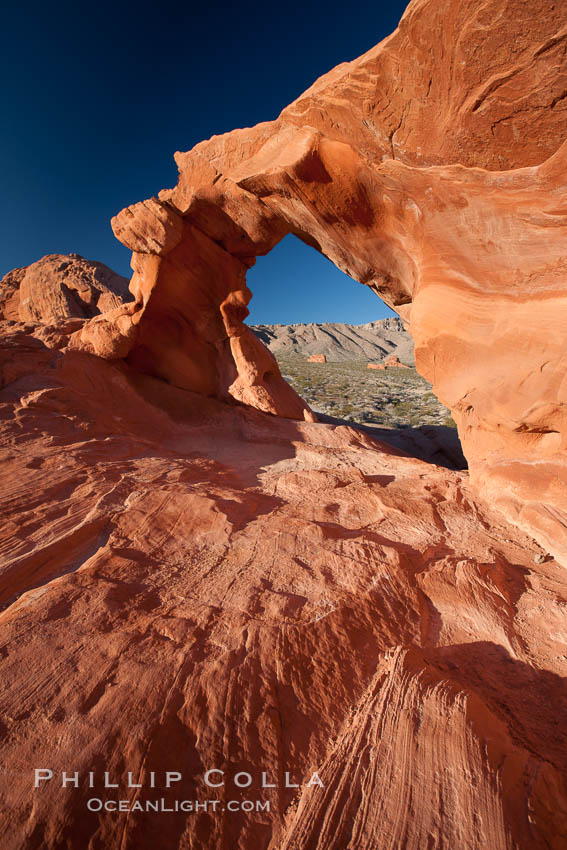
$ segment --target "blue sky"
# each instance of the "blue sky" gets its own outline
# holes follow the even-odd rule
[[[249,324],[286,324],[319,322],[344,322],[360,324],[395,315],[369,288],[353,280],[338,269],[326,258],[290,234],[282,240],[267,256],[257,258],[256,265],[247,273],[247,283],[254,295],[249,305],[250,315],[245,321]]]
[[[114,239],[108,220],[124,206],[153,195],[177,182],[173,151],[186,150],[209,136],[272,119],[325,71],[364,52],[394,29],[407,3],[402,2],[290,2],[284,5],[261,2],[160,3],[99,0],[96,4],[34,1],[4,7],[0,49],[1,91],[0,174],[1,210],[0,277],[14,267],[26,265],[46,254],[74,252],[101,261],[128,277],[130,253]],[[390,314],[380,300],[342,274],[315,252],[289,236],[250,273],[249,284],[255,295],[250,322],[321,321],[363,322]]]

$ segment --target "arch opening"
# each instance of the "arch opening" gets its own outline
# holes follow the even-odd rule
[[[450,413],[436,397],[430,384],[416,371],[411,337],[397,314],[371,289],[348,277],[323,255],[290,234],[278,243],[267,255],[258,257],[256,263],[247,273],[247,286],[252,293],[246,324],[275,357],[283,378],[305,401],[321,421],[358,427],[419,457],[456,469],[467,468],[455,424]]]

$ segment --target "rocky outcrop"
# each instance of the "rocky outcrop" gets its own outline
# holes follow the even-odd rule
[[[314,363],[322,363],[322,364],[326,363],[326,356],[323,354],[314,354],[309,357],[308,358],[307,362]]]
[[[128,362],[177,386],[223,398],[233,396],[264,411],[299,418],[310,415],[298,399],[290,396],[278,371],[253,342],[242,324],[251,295],[245,284],[246,268],[290,232],[326,255],[338,267],[373,290],[404,318],[415,342],[416,365],[456,420],[475,483],[491,494],[512,521],[534,532],[546,547],[566,559],[565,414],[564,333],[567,238],[564,207],[567,116],[564,15],[560,4],[541,0],[536,9],[518,0],[439,0],[413,0],[395,34],[363,56],[326,74],[274,121],[214,138],[176,156],[179,172],[178,186],[121,213],[114,222],[115,233],[134,249],[132,287],[137,311],[110,318],[96,339],[87,326],[76,343],[103,355],[128,350]]]
[[[16,270],[5,283],[0,430],[2,439],[0,602],[2,807],[0,845],[7,850],[77,848],[249,850],[438,850],[562,850],[567,840],[566,654],[565,317],[565,123],[565,24],[562,3],[511,0],[413,0],[395,34],[359,59],[332,70],[272,122],[211,139],[178,158],[178,186],[117,216],[115,231],[133,250],[132,302],[91,318],[61,319],[75,328],[66,347],[52,346],[44,322],[68,308],[57,295],[33,289],[34,320],[21,322],[20,301],[27,270]],[[404,317],[415,341],[416,365],[454,412],[472,475],[426,464],[352,427],[307,421],[312,413],[283,380],[272,356],[247,326],[246,269],[291,232],[380,295]],[[219,801],[218,809],[175,810],[175,801]],[[225,784],[212,789],[203,782],[207,769],[222,770]],[[241,804],[257,800],[270,808],[252,812]],[[34,767],[50,773],[34,789]],[[126,811],[106,810],[115,800],[126,800]],[[87,288],[72,297],[93,304]]]
[[[119,307],[132,299],[128,289],[129,283],[127,279],[117,274],[102,263],[89,261],[76,254],[66,255],[54,254],[46,256],[24,268],[13,270],[0,281],[0,318],[14,321],[51,324],[69,318],[90,318]]]
[[[354,361],[380,359],[392,352],[409,365],[414,363],[413,348],[413,341],[400,320],[396,318],[388,318],[359,325],[340,323],[318,323],[282,325],[254,325],[250,327],[261,341],[278,357],[302,356],[320,353],[325,354],[328,362]]]
[[[27,270],[27,267],[10,270],[0,281],[0,318],[12,321],[20,321],[19,306],[19,288],[22,280]]]
[[[2,815],[0,844],[4,850],[101,847],[128,850],[251,850],[344,850],[355,842],[357,850],[445,848],[561,850],[567,833],[567,742],[565,738],[567,601],[564,570],[471,489],[467,475],[423,463],[354,428],[281,419],[169,386],[118,361],[111,363],[78,351],[53,351],[28,332],[15,328],[0,340],[0,359],[10,380],[0,396],[2,455],[0,595]],[[175,811],[175,801],[218,800],[218,810]],[[224,786],[209,788],[203,781],[207,769],[223,770]],[[125,800],[128,811],[91,810],[118,800]],[[258,800],[270,810],[241,810],[242,802]],[[52,772],[34,790],[34,768]],[[167,787],[165,771],[182,776]]]
[[[402,363],[397,355],[389,355],[384,362],[384,366],[387,367],[410,368],[407,365]]]
[[[379,370],[385,370],[386,366],[384,364],[380,364],[370,363],[366,365],[368,369]]]

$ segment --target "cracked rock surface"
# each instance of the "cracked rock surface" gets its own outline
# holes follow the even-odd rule
[[[239,848],[463,848],[561,848],[567,835],[566,742],[562,718],[567,710],[567,590],[563,568],[471,490],[467,474],[433,466],[345,425],[299,422],[212,400],[83,352],[51,349],[26,328],[5,335],[2,365],[19,364],[1,395],[3,458],[0,644],[4,813],[0,828],[2,848]],[[92,800],[163,801],[170,809],[176,800],[269,801],[270,812],[89,812],[86,804]],[[226,786],[212,789],[203,784],[204,771],[225,770]],[[52,770],[54,779],[33,790],[34,767]],[[252,788],[236,788],[232,779],[240,771],[252,774]],[[165,770],[182,774],[183,780],[165,789]],[[78,776],[78,787],[61,787],[62,772]],[[104,789],[104,770],[119,788]],[[316,771],[324,787],[306,784]],[[262,771],[276,787],[262,789]]]
[[[2,440],[0,606],[2,815],[0,845],[7,850],[252,850],[562,850],[567,844],[567,637],[565,433],[566,113],[565,19],[563,4],[546,0],[412,0],[396,32],[368,53],[325,74],[275,121],[220,136],[177,155],[179,184],[115,216],[114,231],[133,251],[129,302],[115,293],[104,308],[88,282],[70,285],[61,267],[39,288],[31,287],[25,316],[18,311],[29,270],[13,271],[2,284],[0,432]],[[274,357],[244,323],[250,296],[245,272],[289,232],[297,235],[397,310],[414,339],[416,366],[456,421],[471,475],[420,460],[356,427],[317,419],[305,401],[284,380]],[[176,800],[219,800],[219,811],[171,809]],[[123,812],[89,809],[91,799],[127,801]],[[224,770],[225,785],[207,789],[202,775],[210,769]],[[33,789],[33,768],[49,769],[53,776]],[[143,808],[157,798],[169,809],[160,815]],[[241,808],[247,799],[271,804],[259,811]],[[235,783],[238,773],[250,774],[250,788]],[[183,776],[168,789],[165,771]],[[62,787],[63,772],[78,779]]]

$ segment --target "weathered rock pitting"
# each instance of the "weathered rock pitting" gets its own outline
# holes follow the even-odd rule
[[[0,604],[2,811],[0,842],[3,850],[155,850],[395,850],[563,850],[567,843],[567,655],[565,436],[565,203],[566,39],[563,4],[514,0],[413,0],[394,35],[356,61],[335,68],[272,122],[211,139],[178,156],[178,186],[117,215],[114,232],[133,250],[132,301],[90,318],[61,309],[58,277],[32,296],[42,308],[30,318],[19,314],[26,269],[3,280],[0,417],[2,444]],[[247,327],[246,269],[292,232],[384,298],[406,321],[414,339],[417,367],[454,412],[472,474],[432,466],[349,426],[315,422],[306,404],[283,380],[273,357]],[[155,801],[219,799],[220,811],[151,813],[143,805]],[[89,810],[91,799],[126,799],[129,812]],[[211,792],[201,779],[208,768],[224,769],[227,784]],[[268,799],[271,810],[229,812],[227,803]],[[33,768],[52,769],[53,780],[33,789]],[[250,771],[253,788],[237,788],[231,776]],[[165,787],[164,771],[181,772],[184,784]],[[80,775],[77,785],[62,786],[62,772]],[[325,787],[306,785],[316,770]],[[276,787],[261,790],[262,770]],[[104,771],[120,788],[104,788]],[[286,771],[300,787],[286,787]]]
[[[89,261],[76,254],[66,255],[55,254],[46,256],[26,267],[10,271],[0,282],[0,318],[14,321],[50,324],[69,318],[91,318],[119,307],[132,298],[128,290],[129,281],[114,272],[102,263]]]
[[[567,834],[567,739],[561,719],[567,710],[567,597],[564,570],[471,490],[466,474],[425,464],[353,428],[278,418],[169,386],[126,365],[70,350],[53,350],[20,326],[1,340],[3,371],[13,376],[0,395],[3,476],[0,581],[2,815],[0,841],[4,850],[80,850],[87,846],[125,850],[205,848],[209,850],[373,850],[385,848],[561,849]],[[172,812],[176,800],[219,800],[220,811]],[[123,800],[134,809],[127,813],[88,811],[88,800]],[[226,811],[228,801],[268,800],[271,811]],[[208,768],[224,770],[225,787],[207,788],[202,777]],[[52,770],[53,778],[33,788],[35,767]],[[236,788],[232,778],[241,771],[252,775],[252,787]],[[164,771],[179,772],[184,779],[166,788]],[[143,811],[154,800],[163,800],[167,812]],[[325,787],[306,785],[316,770]],[[62,771],[79,781],[62,787]],[[104,789],[104,771],[118,788]],[[300,788],[285,788],[285,772]],[[263,771],[275,788],[261,788]]]
[[[177,386],[224,399],[232,397],[264,411],[292,418],[310,418],[309,410],[285,384],[274,361],[243,324],[251,294],[245,284],[246,268],[290,232],[322,252],[350,276],[369,286],[404,318],[415,342],[416,365],[456,420],[474,481],[494,498],[510,519],[537,535],[544,546],[566,559],[565,394],[567,234],[565,196],[567,110],[564,13],[561,4],[541,0],[536,8],[519,0],[489,0],[480,6],[473,0],[417,0],[410,4],[395,34],[363,56],[326,74],[273,122],[219,136],[176,155],[180,182],[155,199],[127,208],[112,221],[116,235],[134,251],[131,288],[137,305],[89,325],[77,335],[77,344],[104,356],[126,355],[130,363]]]

